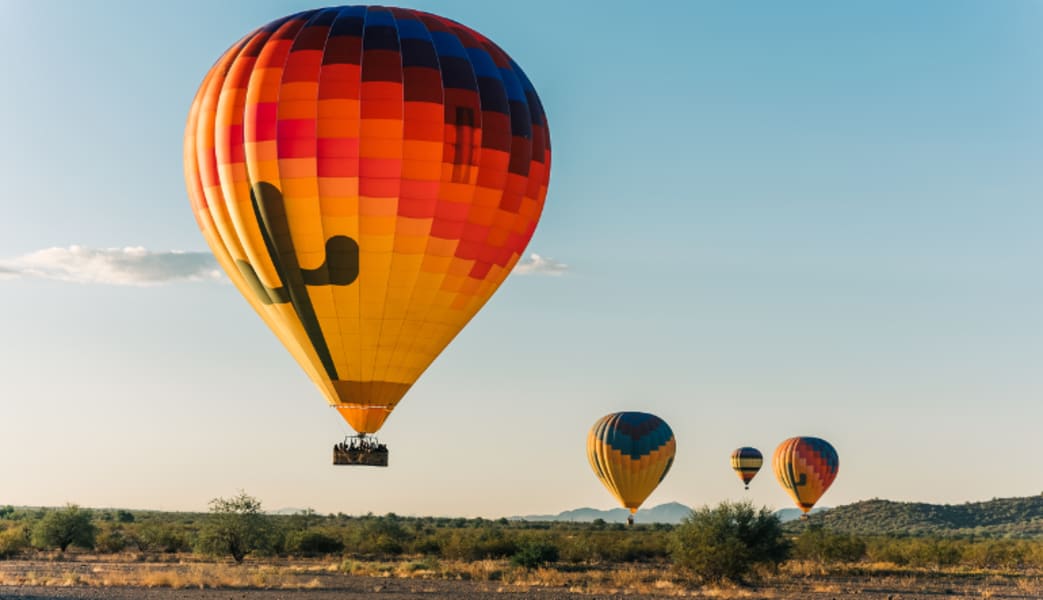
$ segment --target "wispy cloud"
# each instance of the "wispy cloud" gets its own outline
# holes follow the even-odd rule
[[[558,276],[562,275],[569,270],[568,265],[551,258],[545,257],[535,253],[531,253],[528,258],[524,258],[519,262],[515,268],[515,272],[521,275],[541,275]]]
[[[39,278],[80,283],[143,286],[192,281],[217,281],[225,278],[210,252],[151,251],[141,247],[107,248],[91,248],[74,245],[73,246],[48,248],[10,259],[0,259],[0,279]],[[515,272],[521,275],[537,275],[560,276],[569,270],[568,264],[533,253],[516,264]]]
[[[141,247],[107,248],[102,249],[73,246],[48,248],[10,259],[0,259],[0,278],[40,278],[72,282],[119,285],[155,285],[175,282],[220,280],[223,276],[212,255],[207,252],[190,252],[176,251],[154,252]]]

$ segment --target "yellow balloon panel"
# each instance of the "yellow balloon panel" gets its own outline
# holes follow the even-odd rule
[[[541,213],[549,176],[550,148],[545,116],[534,89],[516,63],[486,38],[454,22],[419,11],[373,7],[339,7],[301,13],[260,28],[230,49],[208,73],[193,104],[186,132],[186,178],[200,228],[225,271],[343,417],[360,433],[374,433],[424,370],[493,294],[524,252]]]

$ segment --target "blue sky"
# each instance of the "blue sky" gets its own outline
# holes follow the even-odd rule
[[[334,469],[328,449],[347,429],[234,289],[210,273],[183,186],[181,138],[189,103],[209,65],[238,37],[271,19],[313,6],[300,2],[12,3],[1,26],[0,163],[6,188],[0,222],[0,503],[204,510],[209,499],[245,489],[270,507],[311,507],[324,512],[503,516],[613,504],[585,463],[585,432],[603,413],[642,409],[666,418],[679,438],[675,468],[647,504],[676,500],[693,506],[744,497],[779,508],[791,503],[765,469],[746,494],[726,462],[732,448],[752,444],[767,453],[791,435],[819,435],[840,452],[840,475],[821,503],[831,506],[871,497],[951,503],[1041,492],[1031,460],[1043,453],[1043,278],[1043,204],[1043,4],[1036,2],[799,3],[415,2],[402,4],[457,19],[495,40],[526,70],[547,109],[554,149],[550,194],[530,251],[568,267],[558,276],[515,274],[411,390],[380,434],[393,450],[389,470]]]

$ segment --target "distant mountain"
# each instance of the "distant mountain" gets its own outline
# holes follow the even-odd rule
[[[598,518],[610,523],[625,523],[629,514],[628,510],[621,508],[606,510],[602,510],[591,508],[580,508],[564,511],[555,515],[531,515],[510,517],[510,520],[541,521],[592,522]],[[653,507],[649,509],[640,509],[635,516],[635,523],[655,523],[678,524],[692,512],[691,508],[676,502],[672,502]],[[783,523],[799,519],[802,513],[799,509],[793,508],[779,509],[775,514]],[[819,507],[812,510],[812,514],[830,510],[828,507]]]
[[[621,508],[606,510],[602,510],[591,508],[580,508],[561,512],[555,515],[531,515],[510,517],[511,520],[538,521],[556,521],[589,522],[600,519],[610,523],[625,523],[629,514],[627,509]],[[646,509],[639,509],[635,516],[635,523],[659,523],[678,524],[685,517],[691,513],[691,508],[677,502],[673,502]]]
[[[845,505],[811,517],[810,522],[819,523],[832,530],[867,535],[879,534],[1002,537],[1043,537],[1043,495],[1030,497],[995,499],[988,501],[951,505],[899,502],[876,499]]]

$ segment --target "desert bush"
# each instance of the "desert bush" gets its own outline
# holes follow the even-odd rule
[[[766,507],[756,511],[750,502],[737,503],[725,502],[714,508],[705,507],[693,512],[674,532],[672,551],[673,560],[680,569],[704,581],[717,582],[728,580],[742,583],[751,573],[753,568],[759,565],[776,567],[788,556],[789,544],[783,535],[781,523]]]
[[[441,545],[442,554],[443,558],[466,560],[480,560],[487,559],[508,558],[517,552],[518,548],[516,541],[503,529],[497,526],[479,529],[471,528],[450,530]]]
[[[285,544],[285,552],[310,556],[337,553],[344,551],[345,545],[340,537],[324,530],[308,529],[301,531],[291,531],[286,535]]]
[[[866,553],[866,542],[852,534],[844,534],[831,532],[818,524],[811,524],[794,541],[793,556],[797,558],[825,563],[838,562],[854,562],[863,558]]]
[[[122,529],[117,526],[115,527],[107,524],[98,530],[95,541],[95,549],[104,553],[117,553],[123,551],[128,544],[128,541]]]
[[[943,567],[956,565],[961,563],[967,543],[960,540],[932,537],[901,538],[887,537],[871,539],[867,545],[866,555],[872,562],[887,562],[900,566],[925,567]]]
[[[669,557],[671,553],[671,536],[665,534],[642,530],[633,530],[621,534],[617,532],[608,535],[612,540],[603,545],[599,544],[597,550],[599,559],[614,562],[636,562],[649,561]]]
[[[889,563],[900,566],[906,566],[909,562],[908,556],[903,545],[903,540],[887,537],[882,538],[870,538],[867,543],[866,556],[871,562],[884,563]]]
[[[981,540],[967,545],[962,551],[962,562],[977,568],[1002,568],[1013,569],[1031,566],[1032,558],[1033,542],[1017,540]],[[1041,542],[1036,542],[1037,546]]]
[[[0,558],[9,558],[16,555],[30,547],[30,532],[28,527],[24,525],[16,525],[0,531]]]
[[[32,531],[32,544],[40,548],[59,548],[63,553],[71,545],[87,549],[94,548],[97,529],[92,521],[90,512],[81,509],[77,506],[70,504],[66,508],[47,511],[43,517],[37,522]]]
[[[270,550],[273,542],[273,528],[269,517],[262,512],[261,501],[242,492],[230,499],[216,498],[210,501],[210,514],[200,530],[198,541],[199,549],[206,554],[219,555],[231,555],[236,563],[242,563],[246,555],[252,552],[265,552]]]
[[[141,552],[157,552],[174,553],[191,551],[193,546],[189,533],[184,526],[174,523],[152,522],[143,522],[128,530],[125,534],[128,545],[134,544]]]
[[[551,562],[557,562],[559,558],[559,551],[558,547],[549,541],[544,539],[529,539],[519,544],[517,551],[511,556],[511,563],[515,565],[523,567],[530,570],[535,569]]]
[[[1026,567],[1033,568],[1039,570],[1043,570],[1043,539],[1032,540],[1025,542],[1025,551],[1023,559]]]
[[[558,543],[560,560],[571,563],[579,563],[592,561],[597,550],[591,540],[590,536],[577,534],[574,534],[563,537]]]
[[[962,554],[959,541],[947,539],[924,539],[912,541],[909,546],[909,564],[918,567],[944,567],[958,564],[961,560]]]
[[[405,552],[407,543],[411,540],[412,536],[404,527],[397,516],[391,515],[385,517],[365,517],[352,524],[345,536],[345,550],[357,556],[364,556],[382,558],[388,558],[401,555]]]

